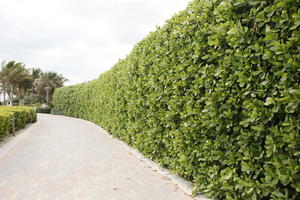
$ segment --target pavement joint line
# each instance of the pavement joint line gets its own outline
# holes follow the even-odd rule
[[[39,121],[38,121],[33,124],[30,124],[29,127],[25,127],[24,129],[18,130],[22,133],[20,133],[14,137],[13,137],[5,144],[2,145],[0,149],[0,161],[10,152],[21,142],[36,128],[40,125]]]
[[[114,137],[101,127],[91,121],[83,120],[88,122],[97,127],[100,131],[100,132],[105,134],[105,136],[112,140],[116,141],[124,150],[136,157],[146,164],[149,167],[162,176],[170,180],[171,183],[175,185],[180,189],[186,194],[190,196],[192,196],[193,188],[193,183],[184,179],[178,175],[175,174],[169,171],[168,169],[160,167],[157,163],[144,156],[137,150],[130,146],[125,142],[118,138]],[[215,200],[212,198],[208,198],[201,194],[196,194],[193,198],[196,200]]]

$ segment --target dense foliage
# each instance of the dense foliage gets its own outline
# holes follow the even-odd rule
[[[44,101],[42,97],[38,94],[33,93],[26,95],[19,101],[19,104],[26,105],[36,105],[40,104]]]
[[[12,133],[12,129],[13,119],[15,122],[15,130],[19,130],[25,127],[26,124],[35,122],[37,116],[33,108],[21,106],[0,106],[0,139],[8,133]]]
[[[251,1],[243,0],[193,0],[187,9],[176,15],[165,24],[136,45],[129,56],[117,64],[109,71],[103,74],[96,80],[73,86],[58,89],[54,95],[54,107],[66,115],[86,119],[97,123],[115,136],[120,138],[160,164],[194,182],[196,187],[195,191],[221,199],[300,199],[300,139],[299,135],[300,121],[300,7],[300,0]]]

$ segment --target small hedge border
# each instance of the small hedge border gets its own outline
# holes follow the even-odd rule
[[[44,108],[40,107],[39,107],[35,109],[36,113],[39,113],[50,114],[52,109],[49,107]]]
[[[27,123],[32,123],[36,122],[37,118],[37,116],[33,108],[29,107],[21,106],[0,106],[0,138],[6,135],[7,134],[12,132],[12,124],[14,119],[15,121],[15,129],[16,131],[21,129],[25,127]]]
[[[159,28],[136,45],[129,56],[115,65],[111,70],[101,75],[98,79],[85,83],[55,90],[53,103],[55,108],[68,116],[77,117],[93,121],[139,150],[145,155],[195,183],[195,191],[221,199],[266,199],[300,199],[300,139],[299,135],[300,121],[300,15],[299,0],[274,1],[242,0],[194,0],[189,4],[188,8],[171,18],[163,27]]]

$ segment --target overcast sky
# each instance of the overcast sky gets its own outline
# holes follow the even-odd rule
[[[0,60],[23,62],[28,67],[38,67],[45,71],[55,71],[62,74],[70,80],[66,85],[87,81],[98,77],[99,74],[107,70],[117,63],[119,58],[124,58],[131,50],[134,44],[145,37],[150,31],[154,31],[157,25],[162,26],[165,20],[169,18],[175,13],[185,8],[190,0],[0,0]]]

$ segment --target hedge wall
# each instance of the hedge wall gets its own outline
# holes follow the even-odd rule
[[[300,199],[300,140],[299,136],[300,120],[300,7],[300,0],[251,1],[241,0],[194,0],[188,5],[187,9],[174,16],[162,27],[151,33],[134,47],[131,54],[97,79],[89,82],[56,90],[54,97],[54,108],[68,116],[77,117],[93,121],[139,150],[145,155],[195,183],[195,191],[221,199]]]
[[[15,119],[15,129],[16,131],[21,129],[25,127],[26,124],[35,122],[37,117],[35,112],[33,108],[29,107],[21,106],[0,106],[0,139],[8,133],[12,133],[12,120]]]

